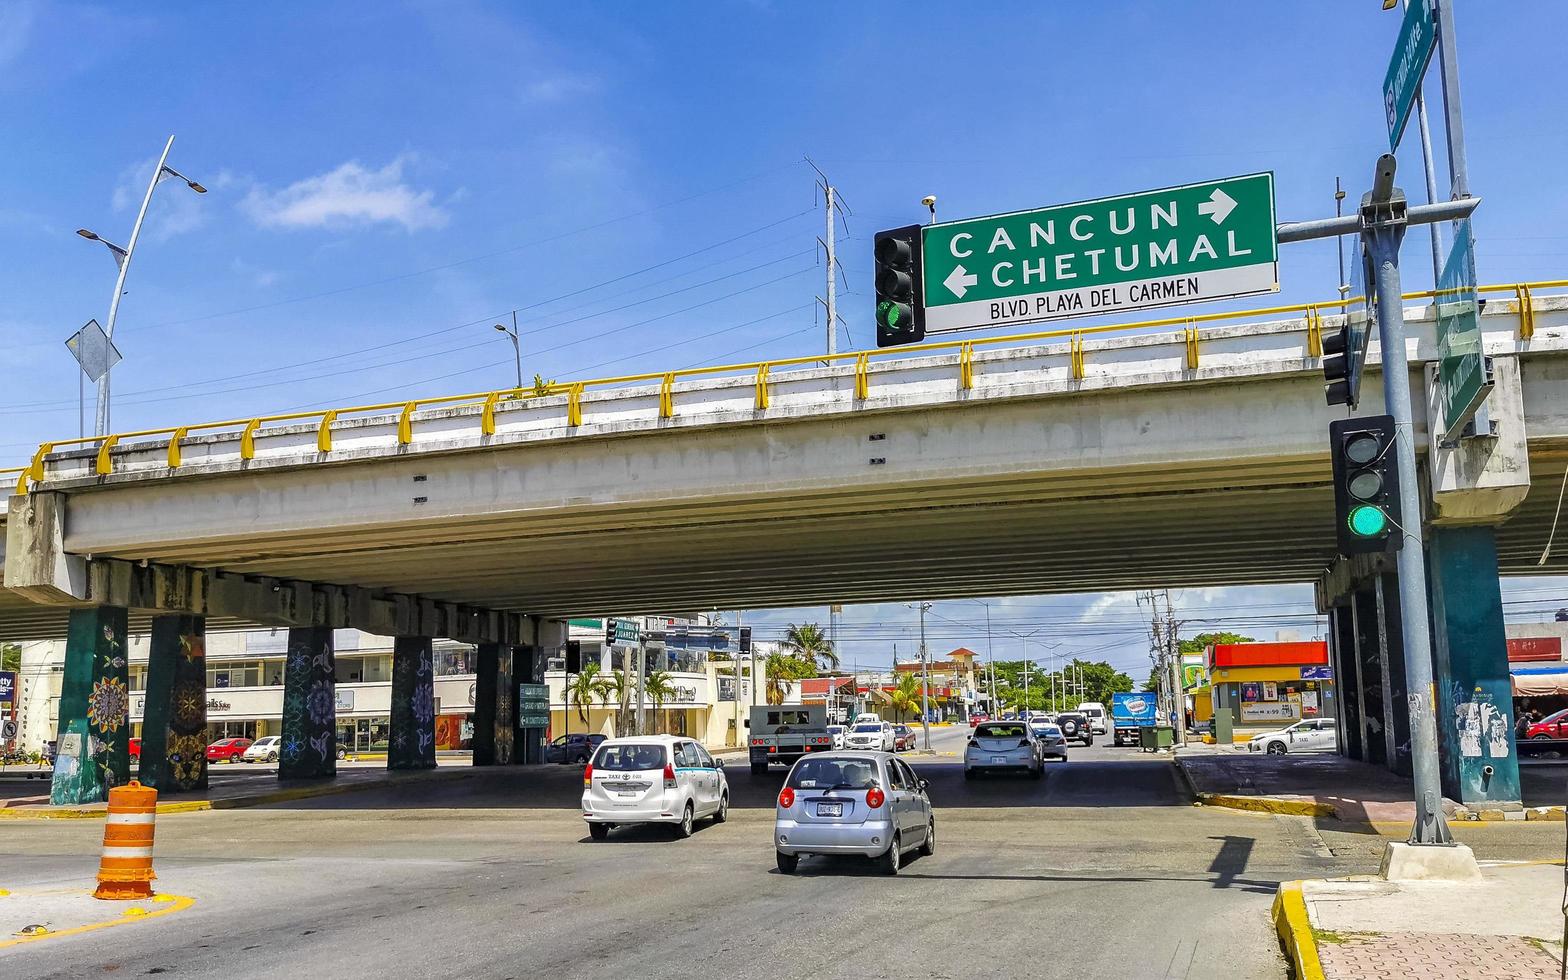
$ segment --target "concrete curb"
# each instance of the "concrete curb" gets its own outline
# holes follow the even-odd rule
[[[1280,882],[1272,909],[1272,916],[1282,949],[1292,967],[1295,980],[1325,980],[1302,889],[1302,881]]]
[[[1339,812],[1333,804],[1307,800],[1286,799],[1277,797],[1206,793],[1198,790],[1192,777],[1178,756],[1171,758],[1189,792],[1197,800],[1195,805],[1212,806],[1255,812],[1340,819]]]
[[[387,782],[368,783],[328,784],[292,788],[214,800],[172,801],[155,805],[155,813],[159,815],[247,808],[261,805],[356,792],[385,787]],[[18,808],[0,808],[0,819],[25,820],[73,819],[103,819],[107,809],[76,807],[27,812]],[[395,781],[400,785],[434,781],[442,771],[438,769],[425,773],[411,774]],[[469,772],[469,769],[455,769],[461,772]],[[447,771],[454,771],[454,767],[449,767]]]

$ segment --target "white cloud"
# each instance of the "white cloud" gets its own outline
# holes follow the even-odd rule
[[[282,228],[334,227],[383,223],[399,224],[409,231],[446,225],[448,214],[434,203],[435,191],[414,189],[402,180],[406,157],[399,157],[378,170],[370,170],[351,160],[324,174],[304,179],[273,193],[261,187],[253,188],[242,204],[244,209],[260,226]]]
[[[195,193],[178,180],[166,177],[155,194],[144,228],[144,234],[158,242],[196,230],[208,221],[213,207],[212,194],[202,195]],[[140,205],[158,158],[150,157],[122,170],[117,179],[111,198],[111,206],[115,212],[131,212]],[[213,192],[220,191],[234,183],[234,177],[225,170],[215,175],[189,174]],[[94,229],[108,235],[103,229]]]
[[[520,90],[519,95],[523,104],[538,105],[556,103],[575,97],[594,94],[601,88],[598,80],[589,76],[563,72],[525,83]]]

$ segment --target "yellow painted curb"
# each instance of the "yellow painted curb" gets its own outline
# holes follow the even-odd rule
[[[1302,889],[1302,881],[1280,882],[1272,909],[1272,916],[1283,951],[1292,964],[1295,980],[1325,980]]]
[[[86,925],[0,941],[0,949],[38,941],[80,934],[133,922],[140,922],[175,913],[191,907],[196,901],[191,897],[160,894],[154,896],[152,901],[166,906],[152,911],[134,907],[123,910],[120,917]]]
[[[1198,793],[1197,798],[1203,805],[1274,814],[1339,818],[1337,809],[1333,804],[1301,800],[1291,800],[1269,797],[1255,797],[1220,794]]]

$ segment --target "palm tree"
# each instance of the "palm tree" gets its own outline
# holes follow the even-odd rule
[[[654,700],[656,715],[663,709],[664,701],[676,697],[676,691],[669,673],[663,670],[655,670],[647,675],[645,685],[647,696]]]
[[[609,681],[601,675],[600,664],[590,662],[583,665],[581,672],[575,676],[567,690],[568,702],[575,702],[580,720],[587,722],[588,718],[585,708],[590,707],[593,700],[597,697],[607,696]]]
[[[890,696],[890,703],[896,713],[898,722],[903,722],[904,712],[918,710],[920,702],[920,680],[912,673],[905,673],[900,676],[894,689]]]
[[[627,714],[634,683],[622,669],[616,668],[610,672],[610,676],[604,679],[605,691],[605,703],[607,708],[609,696],[613,696],[617,700],[618,708],[615,718],[616,732],[617,738],[627,734]]]
[[[781,645],[796,656],[809,661],[814,665],[835,672],[841,664],[833,644],[817,624],[790,624],[787,634]]]

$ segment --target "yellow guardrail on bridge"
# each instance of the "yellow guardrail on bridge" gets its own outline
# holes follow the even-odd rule
[[[482,404],[481,431],[494,435],[496,407],[501,401],[567,395],[567,426],[582,425],[581,397],[586,388],[658,381],[658,416],[674,417],[675,383],[681,378],[754,372],[757,410],[768,409],[772,368],[851,361],[855,364],[855,398],[868,399],[870,358],[944,351],[958,351],[961,387],[971,389],[974,377],[973,354],[975,347],[1069,339],[1071,376],[1083,379],[1085,336],[1177,325],[1182,326],[1186,366],[1198,367],[1203,324],[1279,314],[1305,314],[1308,354],[1321,357],[1322,313],[1361,301],[1359,297],[1308,303],[1003,335],[969,340],[932,342],[883,349],[812,355],[766,361],[646,373],[572,382],[561,382],[454,395],[164,427],[41,443],[27,467],[0,469],[0,479],[17,476],[16,493],[25,493],[45,479],[44,459],[59,448],[97,444],[95,474],[112,474],[112,450],[124,440],[168,437],[167,460],[171,470],[182,466],[181,442],[192,432],[240,429],[242,460],[254,459],[256,433],[267,424],[316,420],[318,452],[332,452],[332,425],[344,415],[398,411],[397,440],[400,446],[413,442],[413,414],[421,408]],[[1479,286],[1479,292],[1513,292],[1520,305],[1520,339],[1528,340],[1534,333],[1532,290],[1568,288],[1568,279]],[[1435,290],[1404,294],[1404,300],[1434,298]]]

